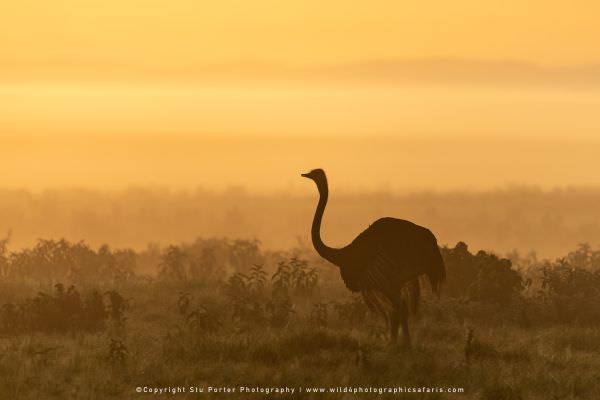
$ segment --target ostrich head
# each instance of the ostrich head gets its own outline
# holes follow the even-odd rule
[[[319,168],[320,169],[314,169],[311,171],[307,173],[301,174],[302,177],[304,177],[308,178],[312,180],[316,183],[318,188],[326,187],[327,183],[327,179],[324,170]]]

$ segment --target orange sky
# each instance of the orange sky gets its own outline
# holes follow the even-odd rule
[[[406,1],[386,0],[329,1],[227,0],[216,1],[172,0],[168,2],[153,0],[57,0],[50,2],[23,0],[3,3],[0,7],[0,64],[5,69],[29,67],[43,75],[46,64],[82,63],[91,69],[90,61],[101,69],[101,63],[169,69],[184,65],[210,64],[246,60],[278,62],[291,65],[312,65],[335,64],[364,60],[433,57],[450,57],[482,59],[513,59],[547,65],[564,65],[598,63],[600,59],[597,43],[600,36],[600,3],[592,0],[559,1],[555,0],[451,1],[415,0]]]
[[[600,186],[600,160],[600,140],[557,139],[541,141],[536,139],[446,138],[422,139],[318,136],[312,137],[255,136],[237,137],[203,137],[199,135],[73,135],[68,136],[46,135],[26,135],[4,136],[0,148],[0,170],[4,171],[0,187],[33,189],[82,187],[86,188],[119,189],[131,186],[221,190],[239,186],[254,194],[281,192],[314,194],[314,185],[300,177],[300,173],[320,166],[327,171],[333,192],[389,191],[396,192],[426,191],[443,192],[457,190],[489,190],[515,185],[537,186],[546,189],[571,186]]]
[[[600,161],[588,154],[582,161],[580,153],[600,132],[600,51],[598,46],[600,2],[585,0],[568,1],[408,1],[374,0],[367,1],[183,0],[162,1],[150,0],[57,0],[50,2],[23,0],[0,4],[0,153],[0,168],[13,172],[2,185],[36,188],[51,186],[121,186],[140,183],[188,186],[255,183],[267,187],[258,174],[246,171],[254,165],[257,152],[243,138],[253,138],[263,160],[260,173],[272,177],[272,188],[282,188],[287,174],[317,164],[335,167],[348,188],[360,167],[341,155],[329,158],[325,152],[311,153],[308,145],[281,141],[281,155],[271,157],[264,147],[264,137],[334,137],[351,152],[362,150],[363,142],[351,146],[343,142],[346,135],[365,138],[372,135],[411,141],[423,139],[410,156],[419,162],[458,163],[452,179],[440,185],[432,171],[395,182],[395,174],[381,174],[386,165],[408,168],[388,152],[383,165],[374,149],[360,160],[372,166],[357,185],[434,188],[495,187],[509,182],[546,185],[598,184],[594,171],[600,170]],[[226,143],[213,148],[224,153],[197,160],[193,154],[206,154],[202,139],[224,135],[237,139],[235,160],[228,155]],[[115,137],[131,138],[142,137],[147,153],[129,147],[129,158]],[[552,167],[561,159],[558,150],[564,142],[572,144],[566,157],[576,169]],[[474,167],[467,163],[470,151],[478,151],[479,162],[494,165],[471,176]],[[547,139],[556,143],[535,155],[544,167],[531,167],[528,155]],[[512,152],[517,145],[520,161],[513,163],[491,150],[500,140],[502,152]],[[154,158],[170,135],[168,163],[156,164]],[[210,168],[225,173],[206,179],[191,168]],[[112,160],[131,161],[126,174],[117,174]],[[460,155],[460,161],[445,153],[449,143]],[[73,152],[69,150],[74,137],[79,137]],[[465,138],[478,138],[472,148]],[[428,159],[441,152],[445,158]],[[231,168],[236,161],[245,168]],[[524,137],[528,145],[518,147]],[[267,172],[276,168],[280,175]]]

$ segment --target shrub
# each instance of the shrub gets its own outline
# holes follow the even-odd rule
[[[116,292],[111,292],[108,310],[104,303],[101,295],[95,291],[91,292],[83,299],[73,285],[66,289],[61,283],[55,285],[54,293],[50,294],[41,292],[34,298],[29,298],[19,304],[7,303],[0,307],[0,331],[11,334],[36,332],[57,333],[63,333],[77,331],[95,332],[104,329],[107,318],[124,322],[124,306],[118,302],[122,297]]]
[[[2,245],[0,241],[0,265],[5,271],[3,275],[16,280],[31,281],[38,283],[54,283],[67,280],[71,282],[108,282],[112,284],[121,283],[133,278],[136,265],[136,254],[131,250],[112,250],[106,245],[101,246],[96,252],[83,242],[73,243],[63,239],[57,241],[40,239],[33,248],[24,249],[17,252],[12,252],[8,259],[2,257]]]
[[[475,257],[475,263],[477,270],[476,278],[469,288],[468,294],[471,299],[495,302],[501,304],[506,304],[523,290],[523,282],[519,272],[513,269],[510,260],[498,257],[480,250]]]
[[[466,296],[470,299],[505,304],[523,290],[523,280],[519,272],[513,269],[511,261],[481,250],[475,255],[470,253],[467,246],[464,242],[460,242],[453,248],[443,247],[441,251],[446,265],[448,278],[446,292],[452,296]]]
[[[600,270],[593,271],[572,266],[569,258],[562,258],[553,263],[546,262],[541,269],[541,289],[539,296],[547,307],[552,310],[554,318],[561,322],[580,322],[596,324],[600,321]]]

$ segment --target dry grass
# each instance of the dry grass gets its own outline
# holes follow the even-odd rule
[[[140,385],[154,387],[226,385],[303,386],[454,386],[465,388],[465,393],[452,395],[436,394],[405,396],[416,399],[592,399],[600,390],[598,378],[600,369],[600,336],[595,328],[572,325],[562,325],[526,328],[494,318],[494,313],[502,313],[499,308],[481,307],[487,312],[474,312],[478,305],[447,301],[426,303],[419,318],[413,322],[415,343],[411,351],[391,347],[375,333],[370,319],[358,324],[339,319],[331,309],[325,327],[311,319],[312,304],[326,301],[318,295],[296,308],[289,325],[276,329],[260,323],[241,327],[224,317],[220,330],[212,333],[193,331],[187,328],[177,310],[178,292],[174,286],[130,289],[124,296],[134,298],[124,332],[83,333],[63,335],[31,334],[0,338],[0,399],[196,398],[199,394],[169,395],[136,395],[135,388]],[[195,299],[219,301],[217,290],[197,288],[191,292]],[[358,398],[353,395],[309,395],[304,393],[294,398]],[[233,398],[250,396],[228,395]]]

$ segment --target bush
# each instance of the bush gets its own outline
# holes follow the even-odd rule
[[[523,290],[523,283],[522,278],[518,271],[512,269],[511,261],[507,259],[496,257],[498,256],[481,251],[475,256],[475,263],[477,270],[476,280],[470,285],[468,293],[470,298],[476,300],[489,301],[501,304],[506,304],[509,302]]]
[[[452,296],[466,296],[471,299],[502,304],[506,304],[523,290],[523,280],[519,272],[513,269],[511,261],[505,258],[500,258],[494,254],[481,251],[474,255],[469,252],[467,245],[463,242],[459,242],[453,249],[444,246],[441,250],[447,270],[447,293]]]
[[[122,283],[134,277],[134,271],[136,267],[136,254],[131,250],[112,250],[106,245],[100,247],[96,252],[83,242],[72,243],[64,239],[58,241],[40,239],[34,247],[11,253],[8,261],[0,256],[0,265],[6,271],[3,275],[10,279],[40,283],[53,283],[67,280],[73,282],[108,282],[112,284]]]
[[[561,322],[579,322],[597,324],[600,319],[600,270],[593,271],[573,266],[569,258],[562,258],[553,263],[546,262],[541,269],[541,289],[539,296],[545,304],[553,313],[554,318]]]
[[[123,308],[118,303],[120,296],[117,292],[110,292],[110,302],[107,310],[102,297],[97,291],[90,292],[84,299],[72,285],[66,291],[63,284],[55,284],[55,289],[53,294],[41,292],[34,298],[29,298],[20,304],[7,303],[0,307],[0,331],[9,334],[39,332],[52,333],[62,333],[78,331],[94,332],[104,329],[107,319],[117,318],[120,322],[124,321]]]

